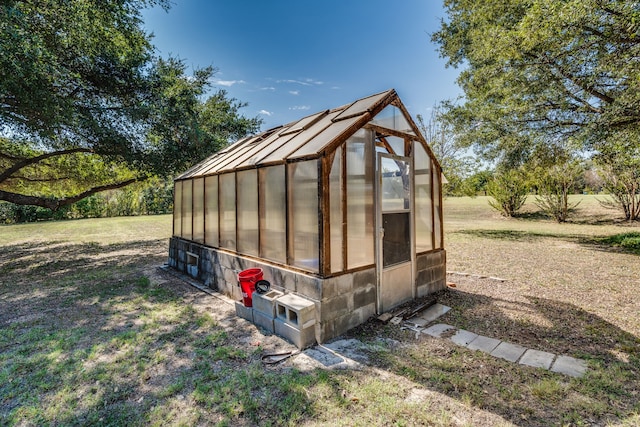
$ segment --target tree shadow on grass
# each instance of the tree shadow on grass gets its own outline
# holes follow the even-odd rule
[[[576,379],[542,369],[527,367],[455,345],[447,339],[437,339],[421,335],[417,343],[412,330],[401,337],[408,344],[386,355],[385,367],[401,375],[405,375],[429,389],[443,393],[499,415],[518,425],[554,425],[617,422],[632,418],[640,409],[640,338],[574,305],[531,295],[526,297],[526,302],[494,298],[458,290],[449,290],[438,295],[438,302],[452,307],[451,311],[437,321],[489,337],[537,350],[576,357],[587,361],[589,369],[584,377]],[[371,340],[383,333],[384,326],[370,323],[361,329]]]
[[[199,424],[214,421],[230,424],[255,425],[268,423],[272,416],[280,424],[314,415],[315,406],[304,391],[305,384],[324,380],[316,375],[301,377],[295,372],[265,372],[255,351],[246,340],[247,326],[229,306],[227,323],[222,327],[207,313],[197,312],[186,299],[203,294],[181,283],[152,284],[146,275],[150,265],[156,265],[166,252],[166,242],[151,240],[108,245],[47,243],[28,243],[0,248],[0,266],[4,268],[0,294],[0,424],[123,425],[168,424]]]
[[[611,235],[589,236],[572,234],[552,233],[545,233],[517,230],[472,229],[456,231],[455,234],[460,234],[473,236],[479,238],[483,238],[495,240],[522,242],[532,242],[546,239],[559,240],[565,242],[574,243],[593,250],[616,253],[623,253],[640,255],[640,250],[635,248],[625,248],[620,246],[617,242],[616,236],[623,236],[630,233],[620,233]]]

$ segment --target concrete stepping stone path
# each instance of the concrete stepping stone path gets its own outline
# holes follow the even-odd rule
[[[580,377],[584,375],[588,368],[585,361],[564,355],[557,355],[553,353],[528,348],[518,345],[502,341],[498,339],[484,336],[462,329],[458,329],[450,325],[440,323],[425,327],[426,323],[410,320],[406,322],[414,328],[418,327],[421,333],[436,338],[448,339],[454,343],[472,350],[481,351],[505,360],[527,366],[539,368],[574,377]],[[418,316],[418,319],[423,319],[423,316]],[[442,307],[437,309],[442,312]]]

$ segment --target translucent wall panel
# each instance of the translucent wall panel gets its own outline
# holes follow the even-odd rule
[[[193,240],[200,243],[204,243],[204,178],[197,178],[193,180]]]
[[[330,249],[331,257],[330,262],[331,268],[331,272],[338,272],[344,270],[343,261],[343,221],[342,198],[342,149],[338,148],[335,153],[330,172],[329,179],[329,198],[330,210],[329,214],[330,232]]]
[[[405,145],[404,140],[405,139],[394,136],[386,136],[385,138],[388,144],[389,144],[396,155],[403,156],[405,155]]]
[[[236,194],[235,177],[235,173],[219,174],[219,191],[220,195],[219,200],[220,230],[220,247],[236,251],[236,209],[235,200]]]
[[[205,178],[205,244],[210,246],[219,247],[218,215],[218,176],[210,176]]]
[[[416,245],[416,252],[421,252],[428,251],[433,249],[432,235],[433,231],[432,201],[431,192],[431,159],[422,145],[418,142],[414,142],[415,196],[415,223]]]
[[[181,236],[182,212],[182,181],[175,181],[174,184],[174,195],[173,218],[173,236]]]
[[[380,158],[380,166],[382,170],[381,185],[381,208],[383,212],[405,210],[410,209],[410,164],[407,162],[386,157]]]
[[[318,163],[315,159],[311,161],[299,162],[288,165],[288,181],[290,192],[290,209],[289,213],[290,237],[290,246],[291,264],[301,268],[317,272],[319,268],[319,239],[318,194]]]
[[[348,268],[370,265],[374,263],[374,226],[373,161],[372,157],[373,143],[365,138],[350,138],[346,144],[346,156],[347,220],[347,260]]]
[[[434,218],[434,228],[435,248],[442,248],[442,216],[440,198],[439,194],[441,187],[441,175],[438,169],[432,164],[432,177],[433,186]]]
[[[375,117],[371,122],[379,126],[399,131],[401,132],[413,134],[414,133],[409,123],[400,109],[392,105],[388,105],[379,113]]]
[[[286,198],[285,175],[285,165],[263,168],[259,170],[260,188],[259,186],[260,204],[260,256],[264,258],[279,262],[286,263]]]
[[[182,192],[182,237],[185,239],[192,240],[192,185],[193,181],[189,179],[183,181]]]
[[[257,256],[259,254],[258,207],[258,189],[257,170],[254,169],[238,172],[237,173],[237,251],[245,254]]]

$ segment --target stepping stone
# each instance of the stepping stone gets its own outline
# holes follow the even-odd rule
[[[505,342],[501,342],[490,354],[493,356],[504,359],[511,362],[515,362],[524,354],[527,349],[525,347]]]
[[[477,338],[478,334],[468,331],[460,329],[449,339],[457,345],[466,346],[471,342]]]
[[[574,377],[582,377],[588,368],[586,361],[568,356],[558,356],[551,368],[551,371],[554,372],[563,374]]]
[[[497,339],[483,336],[478,336],[475,340],[471,341],[466,347],[473,350],[478,350],[483,352],[490,353],[499,345],[501,341]]]
[[[454,327],[449,325],[443,324],[437,324],[430,326],[430,327],[423,330],[422,329],[422,333],[429,335],[436,338],[440,338],[444,333],[451,331],[455,331],[457,329]]]
[[[411,319],[406,321],[407,324],[417,327],[423,327],[430,322],[428,320],[418,317]]]
[[[425,320],[427,322],[424,324],[432,322],[441,316],[447,313],[451,308],[442,304],[436,303],[428,308],[419,315],[418,317]]]
[[[529,349],[522,356],[519,363],[523,365],[540,368],[549,369],[555,357],[555,354],[537,350]]]

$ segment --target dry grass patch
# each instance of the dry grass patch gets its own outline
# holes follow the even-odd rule
[[[171,223],[170,216],[72,221],[2,227],[0,246],[0,425],[429,425],[446,426],[503,425],[535,426],[558,425],[638,425],[640,410],[640,382],[639,255],[614,236],[639,230],[602,211],[593,198],[585,199],[572,223],[559,225],[541,218],[529,204],[526,216],[512,221],[500,218],[480,199],[446,199],[445,214],[449,270],[505,278],[504,282],[450,274],[457,287],[438,295],[439,301],[454,308],[441,321],[471,331],[537,349],[584,358],[590,366],[587,376],[577,379],[514,364],[449,343],[371,321],[350,333],[365,342],[369,364],[350,371],[299,370],[291,360],[270,368],[259,362],[263,352],[291,347],[277,337],[264,335],[236,316],[232,307],[155,270],[166,260]]]

